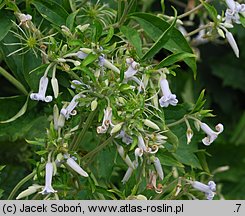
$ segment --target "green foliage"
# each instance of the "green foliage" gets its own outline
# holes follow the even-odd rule
[[[27,198],[54,199],[137,199],[137,195],[143,195],[149,199],[183,199],[204,198],[207,194],[191,189],[191,180],[200,180],[204,183],[213,179],[218,180],[219,186],[225,185],[226,189],[217,191],[217,200],[224,193],[229,198],[241,198],[244,173],[243,164],[244,156],[239,152],[238,157],[229,156],[231,169],[226,176],[216,168],[227,164],[226,151],[234,154],[235,145],[240,150],[244,150],[244,137],[245,117],[244,110],[237,104],[233,107],[226,102],[234,93],[225,94],[220,90],[222,86],[244,94],[243,63],[238,66],[238,60],[234,60],[231,55],[224,55],[220,58],[214,57],[207,60],[209,53],[201,57],[208,70],[197,75],[197,62],[200,58],[197,45],[192,42],[199,38],[202,43],[207,40],[219,41],[216,28],[221,22],[217,17],[218,13],[215,7],[203,1],[197,8],[198,12],[189,16],[189,12],[181,14],[179,8],[174,9],[174,17],[167,14],[172,11],[166,1],[160,1],[163,13],[150,11],[154,1],[139,1],[119,0],[116,9],[114,1],[92,1],[83,5],[83,1],[71,1],[37,0],[28,2],[21,1],[13,2],[8,1],[0,2],[0,89],[0,126],[1,164],[0,168],[1,180],[0,198],[13,199],[28,185],[45,185],[45,179],[49,178],[46,165],[52,162],[52,186],[58,193],[45,194],[45,187],[41,186],[37,192],[44,190],[42,194],[36,193]],[[202,37],[196,37],[197,29],[184,36],[179,30],[186,25],[180,19],[197,15],[197,19],[191,19],[193,30],[201,23],[210,23],[209,18],[216,24],[208,24]],[[208,125],[217,125],[217,119],[226,122],[224,138],[219,124],[214,130]],[[241,29],[236,29],[240,46],[244,45]],[[222,146],[221,150],[213,144],[211,148],[202,145],[208,142]],[[17,169],[21,170],[14,180],[10,173]],[[230,114],[229,105],[235,118],[230,123],[228,114]],[[210,82],[210,76],[220,80],[219,84]],[[216,118],[209,107],[218,109]],[[192,71],[197,80],[194,85],[192,75],[187,71]],[[175,195],[178,186],[182,184],[182,191]],[[20,182],[12,193],[9,189]],[[212,122],[204,118],[215,117]],[[233,188],[229,184],[235,188],[231,193],[228,189]],[[21,181],[22,176],[29,174]],[[244,24],[242,15],[240,21]],[[242,51],[241,58],[245,57]]]

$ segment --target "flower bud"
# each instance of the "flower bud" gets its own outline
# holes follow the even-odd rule
[[[120,131],[124,122],[122,122],[117,124],[113,127],[113,128],[110,133],[111,135]]]
[[[96,99],[92,101],[91,105],[91,109],[92,111],[96,110],[98,104],[97,99]]]
[[[161,129],[157,126],[159,125],[157,125],[153,122],[147,119],[145,119],[144,122],[145,125],[151,128],[156,130],[160,130]]]

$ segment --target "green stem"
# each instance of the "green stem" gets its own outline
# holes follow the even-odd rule
[[[98,152],[104,148],[113,141],[113,140],[116,135],[115,133],[114,135],[113,135],[110,137],[100,145],[93,150],[91,151],[83,157],[82,156],[82,160],[85,160],[93,156],[98,153]]]
[[[187,13],[182,14],[177,17],[179,19],[181,19],[192,14],[193,13],[197,11],[203,7],[203,4],[201,4],[197,6],[191,10],[186,12]],[[204,2],[208,3],[212,1],[213,0],[207,0]]]
[[[1,74],[9,81],[18,89],[25,95],[28,95],[28,93],[24,86],[15,78],[3,68],[0,65],[0,74]]]
[[[175,126],[186,121],[185,120],[186,117],[184,117],[180,119],[175,122],[165,125],[169,128],[170,127],[171,127]]]
[[[37,171],[36,169],[34,170],[33,171],[33,172],[28,175],[21,180],[14,188],[11,192],[8,198],[6,199],[11,200],[14,198],[14,197],[16,193],[20,188],[23,185],[32,178],[36,175]],[[45,165],[46,164],[42,164],[39,169],[40,171],[44,169]]]
[[[195,34],[200,32],[202,30],[213,26],[213,23],[211,22],[207,24],[200,27],[185,35],[185,37],[189,37]]]
[[[81,132],[79,133],[77,137],[74,141],[73,144],[72,144],[70,149],[72,150],[76,150],[77,147],[84,137],[88,129],[91,125],[92,122],[94,118],[96,113],[97,113],[96,110],[91,112],[90,113]],[[83,124],[82,121],[81,124]],[[79,127],[81,126],[80,124]]]
[[[35,176],[36,172],[36,170],[35,170],[30,174],[28,175],[19,182],[15,187],[10,194],[8,198],[8,200],[12,200],[14,197],[16,193],[22,185],[23,185],[28,181]]]

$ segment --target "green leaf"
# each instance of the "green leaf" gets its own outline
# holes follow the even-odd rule
[[[157,156],[159,159],[162,165],[167,166],[173,166],[180,167],[184,168],[184,165],[180,163],[180,162],[176,160],[171,156],[169,156],[163,153],[159,152],[157,155]]]
[[[103,28],[101,22],[97,20],[96,19],[93,23],[93,28],[94,26],[93,31],[93,40],[96,44],[98,42],[100,37],[101,37],[103,30]]]
[[[245,27],[245,17],[243,15],[239,14],[240,17],[240,21],[243,27]]]
[[[170,39],[172,30],[176,23],[177,19],[177,12],[174,8],[175,13],[175,17],[172,23],[162,34],[150,49],[144,55],[141,60],[144,60],[152,58],[163,48],[165,43]]]
[[[87,57],[83,60],[81,66],[85,67],[93,62],[97,59],[98,59],[98,56],[96,54],[90,53],[89,53]]]
[[[80,10],[76,10],[76,11],[72,13],[67,17],[66,21],[66,25],[71,31],[73,28],[76,16],[79,11]]]
[[[210,5],[210,4],[203,1],[200,2],[204,5],[204,6],[208,12],[210,16],[215,23],[217,23],[218,19],[217,17],[218,15],[217,11],[214,6]]]
[[[0,74],[2,75],[10,82],[18,89],[23,93],[23,94],[28,95],[28,93],[24,86],[16,79],[13,76],[0,66]]]
[[[137,12],[139,13],[134,13],[130,15],[130,19],[131,18],[138,22],[145,32],[153,41],[157,41],[159,38],[167,28],[169,28],[170,24],[158,17],[154,15],[147,13],[143,13]],[[185,52],[193,54],[193,52],[185,38],[182,34],[181,32],[174,28],[172,30],[171,36],[167,42],[162,47],[174,53],[179,52]],[[195,78],[196,76],[196,62],[194,58],[187,58],[183,60],[191,69],[193,72]]]
[[[52,23],[58,26],[64,25],[66,24],[66,20],[68,16],[68,14],[66,10],[59,4],[55,1],[51,0],[47,1],[43,0],[34,0],[36,1],[32,1],[32,3],[36,8],[38,11],[42,16],[42,17],[46,19]]]
[[[177,52],[179,53],[174,53],[171,55],[162,60],[157,66],[157,68],[160,68],[169,66],[176,63],[177,62],[182,61],[187,58],[193,58],[197,57],[193,54],[185,52]]]
[[[245,112],[243,112],[243,114],[240,119],[237,125],[234,130],[234,132],[231,138],[230,143],[233,143],[237,145],[245,145],[245,132],[244,134],[245,128]]]
[[[172,146],[171,150],[170,148],[169,151],[174,152],[175,152],[179,145],[179,140],[177,136],[170,130],[169,129],[163,134],[168,137],[167,142],[170,143]]]
[[[106,34],[106,37],[104,38],[100,41],[100,44],[107,44],[112,38],[114,34],[114,28],[112,27],[111,26],[109,30]]]
[[[35,153],[41,156],[42,155],[43,155],[49,152],[46,150],[39,150],[41,151],[36,151]]]
[[[199,112],[202,108],[206,101],[207,100],[203,100],[205,92],[205,89],[203,89],[199,96],[197,101],[192,111],[190,112],[192,113]]]
[[[0,121],[0,123],[9,123],[14,121],[18,118],[25,114],[25,113],[27,109],[29,98],[29,94],[28,96],[25,103],[21,109],[20,109],[18,113],[9,119],[8,120]]]
[[[138,32],[134,29],[130,27],[126,26],[122,26],[120,29],[120,30],[128,40],[132,46],[133,45],[135,47],[137,55],[140,57],[142,57],[143,53],[142,55],[142,42]]]
[[[15,18],[12,13],[9,13],[11,12],[5,10],[1,10],[0,15],[0,21],[1,25],[0,32],[0,41],[6,36],[8,32],[11,28],[13,24],[11,21],[12,20],[16,19]]]

